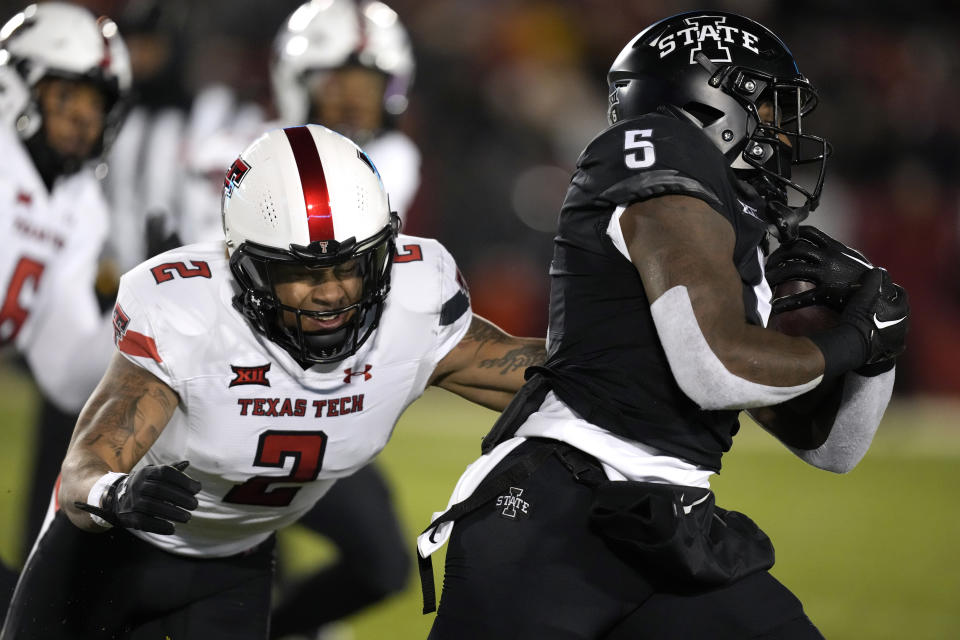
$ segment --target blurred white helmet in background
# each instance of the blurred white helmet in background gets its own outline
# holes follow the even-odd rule
[[[97,154],[108,148],[117,133],[125,115],[125,99],[131,87],[131,66],[128,52],[115,23],[107,17],[97,18],[85,8],[60,2],[47,2],[28,6],[0,27],[0,119],[16,129],[21,138],[27,139],[39,130],[42,120],[33,90],[40,80],[47,77],[91,81],[104,92],[106,108],[104,129]]]
[[[286,21],[275,39],[271,72],[275,102],[281,118],[288,123],[305,123],[310,113],[309,95],[306,76],[313,71],[331,70],[354,64],[378,71],[388,76],[382,107],[389,115],[399,115],[407,108],[407,95],[414,76],[415,66],[410,40],[395,11],[378,0],[312,0],[297,8]]]

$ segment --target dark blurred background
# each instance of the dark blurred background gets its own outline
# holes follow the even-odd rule
[[[422,185],[407,218],[405,232],[439,238],[452,252],[470,284],[475,309],[515,334],[544,335],[547,316],[547,273],[556,216],[579,151],[606,125],[606,72],[614,57],[636,32],[657,19],[685,10],[708,7],[751,16],[781,36],[792,49],[803,73],[820,89],[821,103],[809,126],[834,144],[823,202],[810,221],[863,251],[908,289],[914,307],[909,348],[898,369],[898,393],[953,395],[960,393],[960,264],[958,260],[958,181],[960,166],[960,6],[954,2],[844,2],[821,0],[785,3],[757,0],[691,3],[656,0],[389,0],[413,39],[417,65],[409,109],[399,125],[423,150]],[[300,0],[222,0],[192,1],[89,0],[79,3],[116,19],[132,50],[140,99],[144,104],[189,109],[192,96],[212,83],[227,84],[240,97],[270,109],[269,60],[272,37]],[[3,20],[24,6],[5,0],[0,5]]]

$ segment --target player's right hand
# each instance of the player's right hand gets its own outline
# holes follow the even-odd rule
[[[77,502],[76,507],[93,514],[115,526],[140,530],[161,534],[172,534],[175,530],[174,522],[185,523],[191,518],[190,512],[199,505],[195,495],[201,488],[200,483],[186,475],[184,471],[189,463],[182,461],[172,465],[148,465],[117,480],[106,492],[99,507]]]
[[[850,298],[840,317],[841,322],[852,325],[861,335],[867,346],[867,354],[864,364],[872,364],[892,359],[904,351],[906,336],[909,324],[909,304],[906,290],[891,281],[888,273],[883,268],[874,268],[865,272],[859,280],[860,285]]]

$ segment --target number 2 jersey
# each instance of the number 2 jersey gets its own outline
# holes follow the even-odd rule
[[[190,245],[155,257],[123,275],[114,314],[116,346],[126,358],[157,376],[178,394],[180,402],[167,426],[137,466],[190,461],[186,473],[200,482],[199,505],[188,524],[177,524],[175,534],[167,536],[132,530],[133,534],[177,554],[206,557],[225,556],[248,550],[282,527],[296,521],[339,479],[363,467],[383,448],[403,410],[422,394],[436,365],[464,336],[472,318],[469,299],[451,255],[436,241],[401,235],[398,239],[390,291],[377,329],[355,354],[338,363],[302,368],[286,351],[254,330],[231,304],[235,291],[223,242]]]

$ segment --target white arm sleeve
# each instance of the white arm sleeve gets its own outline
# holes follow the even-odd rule
[[[796,455],[812,466],[837,473],[847,473],[857,465],[868,449],[891,397],[895,376],[895,369],[873,377],[865,377],[849,371],[845,376],[842,400],[827,440],[818,449],[804,450],[788,447]]]
[[[101,313],[93,291],[92,278],[79,278],[61,277],[57,283],[56,291],[46,298],[50,301],[36,317],[36,324],[23,351],[35,380],[46,398],[63,411],[74,413],[79,411],[103,375],[114,352],[112,321],[110,315]]]
[[[685,394],[705,410],[730,410],[779,404],[812,389],[820,383],[822,375],[800,385],[785,387],[769,386],[744,379],[730,372],[711,349],[698,324],[686,286],[676,286],[665,292],[650,307],[653,319],[672,372],[678,384]]]

